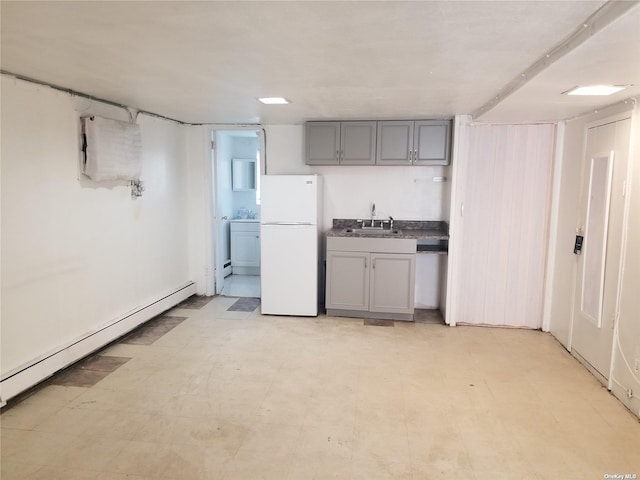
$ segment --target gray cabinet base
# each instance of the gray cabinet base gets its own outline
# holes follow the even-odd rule
[[[406,321],[414,321],[413,313],[408,314],[402,313],[389,313],[381,312],[359,311],[335,309],[327,309],[325,313],[329,316],[347,317],[356,318],[383,319]]]

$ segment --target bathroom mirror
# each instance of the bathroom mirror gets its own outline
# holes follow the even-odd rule
[[[256,159],[232,159],[232,187],[233,191],[241,191],[256,190]]]

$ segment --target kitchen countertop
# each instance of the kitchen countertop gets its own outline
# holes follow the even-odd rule
[[[394,230],[401,230],[402,233],[390,235],[386,224],[387,230],[382,230],[378,233],[374,233],[370,231],[365,234],[353,233],[347,233],[343,231],[346,228],[359,228],[360,226],[356,219],[334,219],[332,229],[326,232],[326,236],[337,237],[345,237],[392,238],[407,239],[430,240],[449,240],[447,221],[423,221],[401,220],[394,220]]]

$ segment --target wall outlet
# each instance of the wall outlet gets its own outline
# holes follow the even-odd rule
[[[633,390],[629,388],[626,393],[627,393],[627,397],[630,399],[633,398],[634,394],[633,396]]]

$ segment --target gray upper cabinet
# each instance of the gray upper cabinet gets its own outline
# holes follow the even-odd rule
[[[450,162],[451,120],[424,120],[422,121],[378,121],[377,146],[377,154],[376,163],[380,165],[448,165]]]
[[[306,164],[311,165],[339,165],[340,135],[340,122],[307,122],[306,127],[306,142],[305,146],[306,150]]]
[[[376,154],[376,121],[359,121],[357,122],[341,122],[341,149],[340,164],[345,165],[371,165],[375,164]]]
[[[448,165],[450,160],[452,120],[447,120],[395,120],[389,121],[306,122],[306,164],[312,165]]]
[[[448,165],[450,161],[451,127],[451,121],[445,120],[426,120],[424,121],[416,121],[414,131],[414,149],[413,164],[418,165]]]
[[[411,165],[414,129],[414,121],[379,121],[377,128],[377,154],[376,163],[382,165]]]
[[[350,121],[348,122],[307,122],[305,131],[306,137],[306,156],[305,163],[309,165],[375,165],[376,151],[376,121]]]

